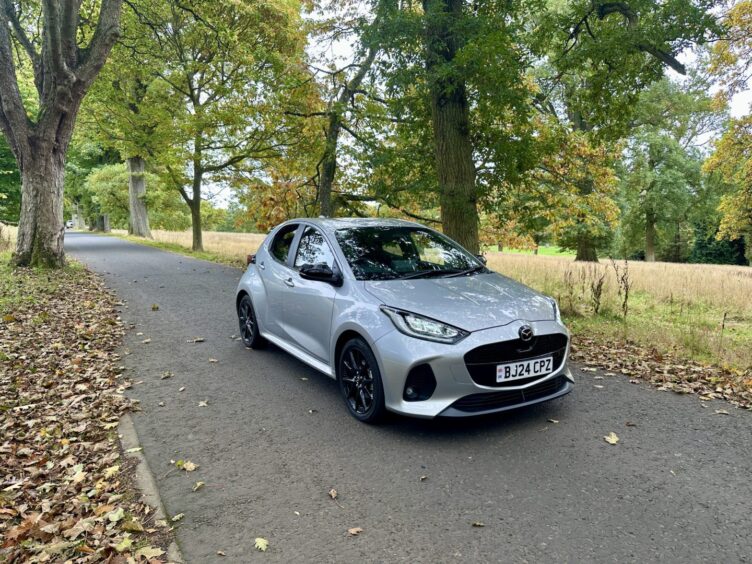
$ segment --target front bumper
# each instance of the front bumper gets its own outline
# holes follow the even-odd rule
[[[438,416],[465,417],[499,412],[543,402],[562,396],[572,391],[574,380],[567,364],[569,344],[560,363],[552,373],[530,382],[522,381],[521,385],[500,387],[481,385],[474,381],[465,363],[465,354],[481,346],[517,339],[519,328],[524,324],[531,325],[536,336],[563,334],[568,337],[568,332],[563,325],[555,321],[526,322],[518,321],[504,326],[475,332],[456,345],[449,345],[416,339],[394,330],[376,341],[374,351],[380,366],[385,395],[386,407],[391,411],[416,417],[431,418]],[[410,370],[422,364],[429,364],[436,378],[436,388],[429,399],[421,401],[406,401],[403,397],[405,382]]]

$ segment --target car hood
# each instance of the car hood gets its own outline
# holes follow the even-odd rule
[[[365,289],[386,305],[423,315],[469,331],[475,331],[505,325],[516,320],[535,321],[556,319],[551,301],[541,294],[515,281],[495,273],[481,274],[451,278],[375,281],[365,281]]]

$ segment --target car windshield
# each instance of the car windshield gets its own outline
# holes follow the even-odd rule
[[[387,280],[468,275],[486,270],[477,258],[462,249],[445,236],[423,228],[406,226],[370,226],[341,229],[336,231],[336,238],[357,280]]]

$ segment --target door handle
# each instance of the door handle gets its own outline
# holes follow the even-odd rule
[[[283,281],[286,285],[290,287],[294,287],[295,285],[292,278],[291,277],[289,278],[283,280]]]
[[[257,265],[263,270],[265,270],[265,266],[264,261],[262,261]]]

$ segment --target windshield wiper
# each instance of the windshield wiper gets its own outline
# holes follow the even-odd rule
[[[452,273],[445,276],[447,278],[458,277],[471,274],[483,271],[487,268],[483,265],[479,265],[474,267],[464,270],[457,272]]]
[[[455,269],[445,269],[443,270],[428,270],[420,271],[409,273],[399,277],[398,279],[402,280],[419,278],[423,277],[444,276],[449,275],[460,272]]]

